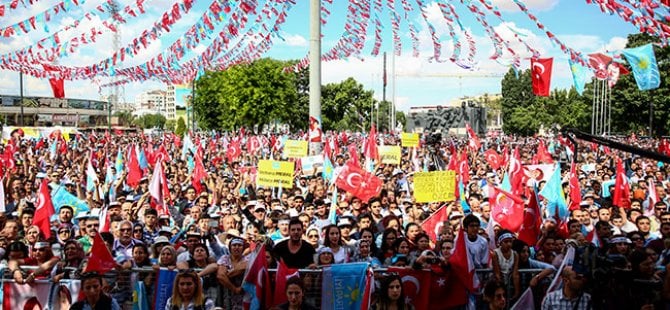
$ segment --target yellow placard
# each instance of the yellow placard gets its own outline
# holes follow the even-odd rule
[[[301,140],[287,140],[284,146],[283,153],[284,158],[301,158],[307,156],[308,150],[308,142]]]
[[[379,147],[379,154],[381,159],[381,163],[386,164],[399,165],[401,161],[401,148],[398,146],[388,146],[384,145]]]
[[[455,200],[455,171],[449,170],[447,171],[419,172],[414,174],[414,196],[417,202],[421,203],[451,201]]]
[[[256,181],[258,186],[293,188],[294,162],[284,161],[260,160],[258,164],[258,173]]]
[[[401,143],[402,147],[418,147],[419,145],[419,137],[418,133],[401,133]]]

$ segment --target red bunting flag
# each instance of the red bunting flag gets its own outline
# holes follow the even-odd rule
[[[350,193],[354,196],[359,198],[364,202],[368,202],[373,197],[377,196],[381,191],[383,183],[378,177],[350,163],[346,163],[337,178],[335,184],[343,190]]]
[[[531,69],[532,85],[533,93],[538,96],[549,96],[550,92],[551,77],[553,62],[553,58],[547,58],[543,59],[537,58],[531,58]]]
[[[36,208],[33,222],[36,226],[40,227],[40,229],[43,233],[45,238],[47,239],[51,237],[51,227],[50,218],[55,212],[54,207],[52,203],[51,196],[49,188],[47,179],[43,179],[40,185],[36,206]]]

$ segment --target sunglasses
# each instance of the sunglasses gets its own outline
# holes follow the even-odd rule
[[[317,238],[320,236],[316,235],[308,235],[308,238]]]
[[[62,230],[58,232],[59,234],[70,233],[68,230]]]
[[[88,224],[86,227],[88,228],[99,227],[99,224]]]
[[[127,228],[120,228],[119,231],[122,232],[129,232],[133,229]]]
[[[136,233],[139,233],[143,231],[141,229],[137,229],[133,231]]]

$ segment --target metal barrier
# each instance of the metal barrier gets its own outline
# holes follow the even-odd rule
[[[107,282],[106,291],[115,298],[117,299],[124,309],[132,309],[132,299],[134,289],[133,282],[144,278],[136,276],[142,274],[152,274],[155,282],[155,270],[152,268],[134,268],[127,270],[113,271],[105,274],[104,278]],[[299,273],[305,284],[305,300],[313,305],[321,305],[322,269],[300,269]],[[531,278],[543,270],[539,269],[525,269],[519,270],[521,281],[521,292],[528,288]],[[492,269],[478,269],[476,272],[482,284],[486,283],[493,275]],[[7,269],[1,282],[13,282],[12,276]],[[374,269],[375,276],[382,275],[389,270],[385,268]],[[512,305],[511,295],[513,294],[513,288],[507,289],[508,306]],[[274,286],[275,275],[276,269],[269,269],[272,286]],[[552,277],[548,277],[546,285],[539,285],[539,288],[543,293]],[[477,309],[481,308],[486,305],[479,297],[477,303]],[[70,272],[77,272],[77,268],[68,267],[63,269]],[[21,269],[26,270],[31,270],[37,268],[32,266],[22,266]],[[35,280],[41,282],[51,282],[51,279]],[[202,269],[192,269],[199,272]],[[153,296],[147,296],[151,301]],[[148,294],[153,295],[149,291]]]

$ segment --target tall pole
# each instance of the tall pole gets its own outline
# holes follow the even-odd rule
[[[386,56],[386,52],[384,52],[383,55],[383,81],[382,100],[383,102],[386,101],[386,93],[387,81]]]
[[[310,62],[309,81],[309,131],[317,131],[320,136],[322,131],[321,116],[321,4],[320,0],[310,0],[310,47],[309,58]],[[315,140],[310,133],[309,149],[311,154],[317,154],[321,152],[321,137]]]
[[[653,137],[653,101],[650,101],[649,104],[649,137]]]
[[[111,135],[111,130],[112,112],[111,114],[112,106],[112,98],[110,95],[108,98],[108,130],[110,133]]]
[[[391,130],[394,130],[396,121],[396,112],[395,114],[396,108],[396,79],[395,68],[395,53],[391,53],[391,80],[392,84],[391,93],[391,109],[390,109],[392,114],[391,117],[392,123]]]
[[[192,84],[192,91],[191,110],[191,114],[192,130],[195,131],[195,123],[196,125],[195,116],[195,110],[194,108],[196,95],[195,91],[196,91],[195,87],[196,82],[196,78],[194,77]]]
[[[23,84],[23,73],[21,72],[19,72],[20,82],[20,110],[21,118],[19,124],[21,126],[25,125],[24,124],[24,103]]]

